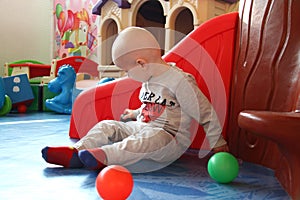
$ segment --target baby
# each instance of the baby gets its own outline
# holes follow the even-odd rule
[[[143,160],[150,160],[159,163],[171,163],[180,157],[191,144],[190,127],[191,120],[195,119],[198,123],[202,125],[205,131],[210,145],[214,152],[224,151],[228,151],[228,147],[226,142],[221,135],[222,130],[216,114],[212,106],[199,89],[192,75],[188,74],[171,64],[166,63],[161,57],[161,50],[159,44],[152,34],[145,29],[136,27],[128,27],[119,34],[114,43],[112,49],[112,57],[115,64],[127,72],[128,76],[134,80],[142,82],[139,98],[142,103],[141,107],[136,110],[127,109],[125,110],[121,121],[111,120],[105,120],[98,123],[82,138],[71,147],[66,146],[58,147],[45,147],[42,151],[43,158],[49,163],[60,165],[67,168],[79,168],[84,167],[90,169],[100,169],[106,166],[115,164],[126,166],[136,163]]]

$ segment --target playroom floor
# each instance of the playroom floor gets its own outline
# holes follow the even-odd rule
[[[42,200],[67,199],[78,200],[95,200],[100,199],[95,188],[95,181],[98,171],[93,171],[82,169],[65,169],[45,163],[41,156],[40,150],[45,146],[49,146],[68,145],[74,143],[68,136],[69,120],[70,116],[55,114],[50,112],[44,113],[10,114],[0,118],[0,181],[0,200],[15,200],[19,199]],[[195,153],[190,152],[171,165],[158,171],[140,174],[134,174],[134,188],[128,200],[180,200],[229,199],[278,200],[290,199],[275,177],[272,170],[256,165],[244,162],[240,166],[240,171],[238,176],[231,184],[219,184],[210,179],[206,170],[206,159],[199,159]]]

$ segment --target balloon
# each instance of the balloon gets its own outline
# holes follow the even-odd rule
[[[239,170],[239,165],[237,160],[234,156],[229,153],[225,152],[220,152],[215,154],[209,159],[208,164],[208,172],[211,178],[220,183],[228,183],[232,181],[237,177]]]
[[[61,32],[65,32],[63,30],[64,28],[66,19],[65,14],[64,12],[61,12],[58,19],[57,23],[58,27],[58,30]]]
[[[64,31],[71,30],[73,28],[74,24],[74,19],[75,21],[74,17],[74,13],[70,10],[68,10],[67,15],[68,13],[66,22],[65,26]]]
[[[57,20],[60,16],[60,14],[63,10],[63,9],[62,5],[58,3],[56,6],[56,14]]]

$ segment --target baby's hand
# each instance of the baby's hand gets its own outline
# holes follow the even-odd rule
[[[213,152],[215,153],[222,152],[229,152],[229,148],[227,144],[224,145],[219,147],[213,148]]]
[[[135,119],[135,114],[134,116],[133,110],[129,109],[125,109],[124,113],[122,115],[121,113],[120,121],[124,122],[131,121]]]

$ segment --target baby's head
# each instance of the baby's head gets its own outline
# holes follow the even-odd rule
[[[149,64],[157,63],[161,62],[161,52],[159,44],[155,38],[150,32],[145,29],[137,27],[129,27],[120,32],[114,43],[112,47],[112,58],[114,63],[119,67],[128,72],[128,75],[132,78],[139,81],[146,81],[152,76],[152,72],[149,68]]]

